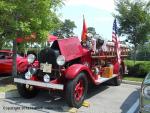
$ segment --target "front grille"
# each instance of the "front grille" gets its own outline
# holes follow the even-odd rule
[[[48,47],[49,48],[46,48],[40,51],[39,55],[37,56],[39,56],[38,59],[40,63],[45,63],[52,64],[52,68],[57,69],[58,69],[59,66],[57,65],[56,60],[59,55],[60,55],[59,50],[55,50]]]

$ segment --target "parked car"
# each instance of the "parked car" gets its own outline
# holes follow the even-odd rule
[[[140,97],[140,113],[150,113],[150,71],[145,78],[141,86]]]
[[[11,75],[12,71],[12,66],[13,62],[12,57],[13,52],[9,50],[0,50],[0,72],[1,76],[3,73],[3,75],[6,74],[9,75],[7,74]],[[27,69],[27,63],[28,65],[27,58],[25,57],[23,57],[17,54],[17,60],[16,58],[17,62],[17,71],[20,72],[25,71],[23,70]]]

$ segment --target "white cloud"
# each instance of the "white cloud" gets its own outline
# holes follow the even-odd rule
[[[66,0],[65,4],[71,6],[75,6],[86,5],[91,7],[94,8],[107,11],[112,12],[114,11],[115,4],[114,6],[114,0]]]

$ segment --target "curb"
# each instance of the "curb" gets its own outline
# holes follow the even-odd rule
[[[141,86],[142,82],[130,81],[126,80],[122,80],[122,83],[127,84],[136,85]]]
[[[13,98],[17,98],[21,96],[19,95],[17,90],[13,90],[11,91],[5,92],[1,92],[0,95],[0,99]]]

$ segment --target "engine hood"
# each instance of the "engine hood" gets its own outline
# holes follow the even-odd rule
[[[81,57],[83,54],[83,49],[80,42],[78,38],[66,38],[68,39],[57,40],[58,42],[59,47],[61,54],[65,57],[66,61],[69,61],[74,59],[77,58]]]

